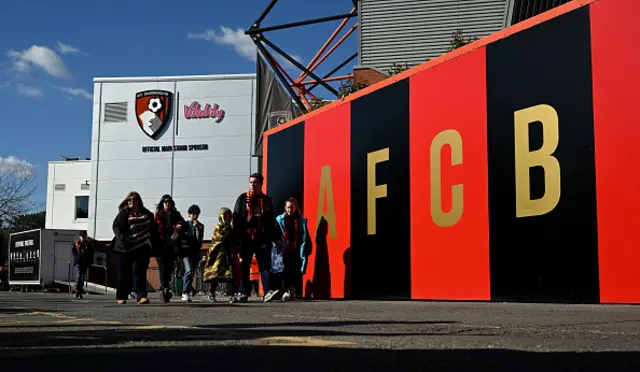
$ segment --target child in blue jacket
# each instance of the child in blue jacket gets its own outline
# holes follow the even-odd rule
[[[275,277],[279,277],[281,282],[281,287],[283,291],[282,300],[285,301],[296,299],[296,287],[301,289],[303,275],[306,271],[308,257],[311,253],[312,248],[307,229],[307,219],[303,216],[301,211],[295,198],[288,198],[285,203],[285,213],[276,217],[276,222],[279,228],[279,239],[276,239],[272,252],[272,271]]]

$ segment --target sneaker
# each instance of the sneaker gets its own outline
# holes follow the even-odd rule
[[[191,298],[189,294],[190,293],[183,293],[182,296],[181,300],[184,302],[192,302]]]
[[[117,300],[117,304],[121,305],[126,304],[126,300]]]
[[[149,304],[150,302],[148,298],[144,297],[142,297],[138,302],[138,304]]]
[[[216,299],[215,294],[209,294],[208,297],[208,301],[213,303],[217,302]]]
[[[291,301],[292,299],[292,295],[290,291],[286,291],[282,296],[282,301]]]
[[[264,302],[268,302],[272,301],[274,297],[280,293],[280,291],[278,290],[271,290],[264,296],[263,301]]]
[[[244,303],[248,302],[248,298],[246,295],[237,293],[239,294],[232,295],[230,299],[230,303],[235,303],[240,302]]]

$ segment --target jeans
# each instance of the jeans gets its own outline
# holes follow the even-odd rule
[[[244,245],[241,250],[241,255],[242,261],[240,265],[241,277],[239,281],[239,292],[244,295],[250,296],[251,294],[250,270],[254,252],[255,253],[261,278],[263,289],[266,294],[271,289],[270,286],[271,256],[271,247],[265,244],[266,245]]]
[[[86,265],[74,264],[77,282],[76,287],[76,294],[79,295],[83,294],[84,285],[85,281],[85,277],[87,269]]]
[[[150,256],[148,251],[144,248],[140,248],[131,252],[121,253],[117,253],[118,274],[118,278],[116,294],[117,300],[127,300],[132,287],[131,280],[133,281],[133,287],[138,301],[142,298],[146,298],[148,294],[146,289],[147,279],[147,271],[149,264]]]
[[[188,256],[183,258],[184,271],[183,282],[183,287],[182,294],[188,294],[194,279],[198,265],[199,259],[199,255],[194,255],[192,256]]]
[[[288,253],[283,255],[284,265],[284,269],[282,273],[274,274],[272,278],[271,278],[273,290],[278,289],[284,292],[294,289],[296,293],[301,293],[302,277],[301,269],[302,265],[302,259],[298,256],[297,251],[293,253]]]
[[[161,290],[170,290],[171,286],[171,281],[173,273],[175,260],[175,256],[173,251],[167,248],[166,247],[161,256],[155,258],[157,259],[160,277]]]

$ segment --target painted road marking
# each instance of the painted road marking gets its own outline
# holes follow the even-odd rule
[[[354,345],[354,342],[325,340],[312,338],[293,337],[287,336],[276,336],[272,337],[268,337],[257,339],[257,341],[286,341],[284,342],[280,342],[270,343],[265,346],[294,346],[317,347],[322,347],[342,345]]]
[[[199,327],[191,326],[169,325],[141,325],[137,326],[129,326],[116,328],[119,330],[155,330],[176,329],[184,329],[182,330],[190,329],[205,329]]]
[[[306,338],[292,337],[270,337],[258,339],[237,341],[239,340],[205,340],[196,342],[192,341],[124,341],[119,343],[111,344],[89,345],[85,344],[56,346],[52,345],[48,346],[32,346],[22,347],[18,346],[0,347],[0,351],[35,351],[58,350],[89,349],[109,349],[118,348],[123,349],[144,347],[147,348],[168,348],[172,347],[193,348],[200,348],[204,346],[223,346],[229,344],[229,341],[233,341],[233,345],[240,346],[293,346],[322,347],[352,345],[355,343],[348,342],[332,341]],[[272,343],[265,343],[265,341],[275,341],[290,341],[292,342]]]

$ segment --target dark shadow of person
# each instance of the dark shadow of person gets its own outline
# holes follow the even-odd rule
[[[343,260],[345,266],[344,279],[344,299],[348,299],[352,297],[351,274],[351,247],[349,247],[344,251]]]
[[[316,233],[316,240],[315,261],[312,287],[313,297],[316,299],[327,299],[331,298],[331,277],[329,257],[327,237],[329,229],[327,220],[322,216],[318,225]],[[310,286],[308,282],[306,286]]]

